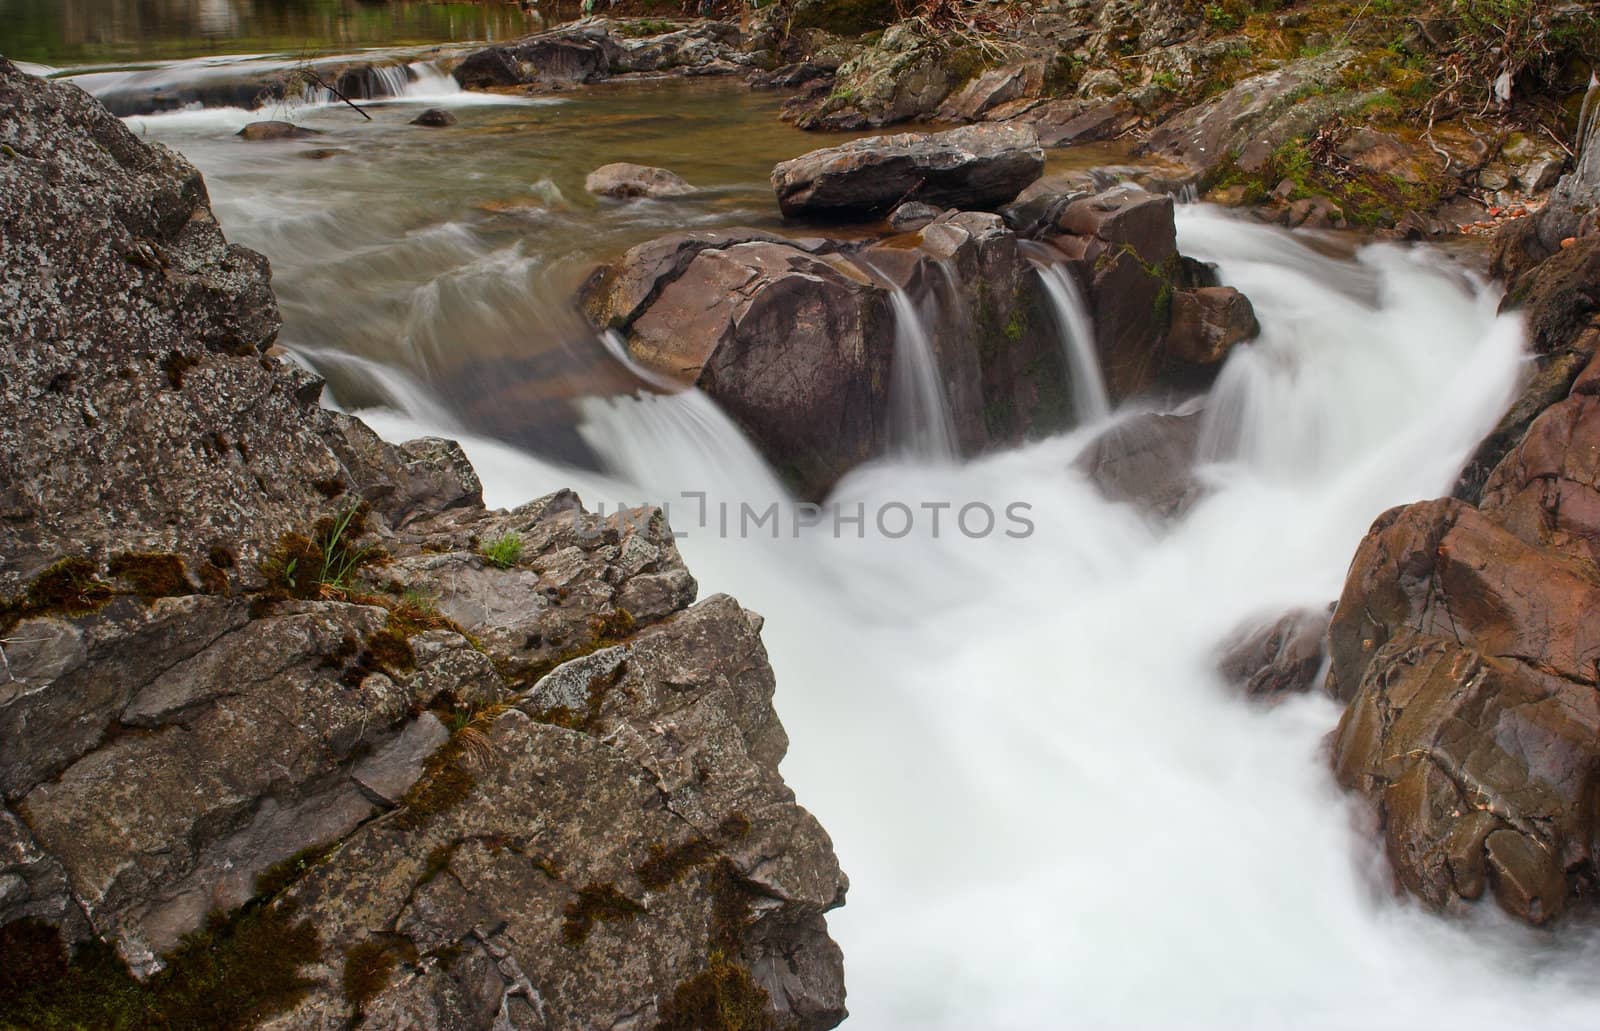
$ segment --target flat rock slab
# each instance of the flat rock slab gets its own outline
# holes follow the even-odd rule
[[[1007,203],[1044,172],[1044,154],[1034,128],[1007,124],[970,126],[933,134],[911,133],[864,138],[835,147],[814,151],[775,166],[771,178],[782,211],[789,217],[849,218],[878,216],[910,200],[947,207],[987,209]]]

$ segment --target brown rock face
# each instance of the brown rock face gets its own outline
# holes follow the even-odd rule
[[[624,333],[632,357],[660,374],[704,390],[738,421],[792,487],[805,497],[821,497],[845,471],[887,449],[895,330],[889,285],[897,286],[927,312],[925,323],[953,418],[958,446],[967,453],[1063,425],[1070,414],[1066,376],[1057,333],[1039,281],[1016,238],[997,215],[947,211],[917,231],[874,246],[852,248],[811,240],[788,241],[754,230],[675,234],[640,245],[590,283],[582,301],[597,325]]]
[[[1350,703],[1333,742],[1339,782],[1372,798],[1382,818],[1388,854],[1400,885],[1437,907],[1490,893],[1511,914],[1534,925],[1548,922],[1595,891],[1595,792],[1600,783],[1600,694],[1597,689],[1600,632],[1590,616],[1600,601],[1600,502],[1595,455],[1600,453],[1600,408],[1586,372],[1569,395],[1542,412],[1486,480],[1479,509],[1452,498],[1393,509],[1378,520],[1355,558],[1331,627],[1329,691]]]
[[[1167,341],[1168,351],[1175,359],[1201,365],[1214,365],[1223,361],[1234,346],[1254,338],[1260,330],[1253,307],[1247,297],[1232,287],[1205,287],[1176,291],[1172,299],[1172,321]]]
[[[318,131],[298,126],[286,121],[256,121],[248,124],[235,134],[247,142],[259,142],[306,138],[321,135]]]
[[[1113,403],[1134,396],[1154,384],[1168,362],[1167,339],[1172,316],[1173,298],[1181,274],[1171,197],[1127,187],[1072,201],[1057,217],[1054,228],[1053,242],[1076,262],[1094,320],[1096,344],[1108,391]]]
[[[1044,171],[1044,156],[1033,128],[1007,125],[976,125],[934,134],[904,134],[860,139],[832,148],[815,151],[775,166],[771,179],[783,214],[791,217],[854,218],[884,214],[910,199],[944,207],[994,208],[1011,200]]]

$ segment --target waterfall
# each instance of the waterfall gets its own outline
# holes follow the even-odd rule
[[[895,328],[890,397],[891,417],[891,446],[899,455],[929,461],[948,461],[958,457],[954,426],[936,355],[917,305],[901,287],[888,281]]]
[[[1097,354],[1092,321],[1082,297],[1071,275],[1062,265],[1039,259],[1031,259],[1049,298],[1061,341],[1069,375],[1074,408],[1080,422],[1097,422],[1109,416],[1111,409]]]
[[[1215,671],[1217,648],[1244,622],[1337,598],[1351,557],[1374,517],[1390,506],[1446,492],[1465,457],[1498,420],[1526,368],[1518,318],[1497,314],[1497,291],[1421,247],[1371,246],[1344,258],[1308,248],[1286,231],[1234,221],[1199,204],[1176,213],[1182,252],[1212,262],[1254,302],[1263,333],[1231,354],[1207,403],[1207,495],[1179,520],[1157,526],[1105,498],[1072,465],[1098,426],[959,463],[899,461],[863,465],[836,485],[826,518],[794,533],[748,532],[723,510],[788,503],[776,478],[727,416],[699,391],[582,402],[579,431],[599,470],[573,468],[461,431],[423,384],[308,352],[343,404],[387,406],[360,414],[388,440],[438,433],[460,438],[496,507],[572,486],[590,506],[664,501],[703,596],[724,590],[766,619],[761,635],[777,674],[775,703],[790,742],[782,773],[827,830],[852,881],[848,904],[826,918],[846,957],[851,1031],[1053,1031],[1060,1028],[1499,1028],[1524,1026],[1530,1012],[1552,1027],[1595,1027],[1600,1009],[1600,939],[1575,927],[1542,934],[1511,926],[1489,904],[1445,920],[1397,897],[1365,806],[1336,789],[1322,744],[1341,709],[1317,691],[1265,708],[1247,704]],[[247,171],[210,178],[230,233],[296,259],[307,282],[321,270],[268,228],[281,217],[283,176]],[[472,339],[459,313],[474,299],[530,335],[549,328],[501,305],[504,277],[464,275],[453,286],[462,304],[439,314],[439,344]],[[897,355],[921,355],[927,414],[944,408],[931,346],[911,298],[895,296]],[[351,276],[321,292],[300,290],[301,323],[322,333],[351,322]],[[1017,537],[961,533],[951,517],[965,505],[998,510],[1026,504],[1033,532]],[[891,506],[942,506],[946,520],[901,536],[882,533],[870,515]],[[363,342],[411,369],[404,335],[387,324]],[[192,147],[197,161],[264,160],[228,140]],[[408,233],[372,214],[353,223],[362,246]],[[319,233],[332,263],[353,247],[348,233]],[[461,262],[425,263],[407,291]],[[511,248],[500,241],[467,252],[469,260]],[[428,226],[460,220],[441,206]]]
[[[779,490],[733,427],[698,393],[594,403],[585,410],[585,435],[607,470],[603,482],[467,440],[495,504],[578,483],[592,504],[620,490],[673,502],[684,554],[706,591],[726,590],[766,617],[764,637],[778,673],[778,707],[792,741],[784,773],[829,831],[853,883],[848,906],[828,916],[847,958],[853,1027],[864,1031],[1188,1027],[1499,1026],[1536,1005],[1556,1024],[1587,1024],[1600,1000],[1589,973],[1598,950],[1578,938],[1550,936],[1534,960],[1523,937],[1485,910],[1449,923],[1391,899],[1380,859],[1332,784],[1320,743],[1339,712],[1316,693],[1258,711],[1217,683],[1213,650],[1242,620],[1282,607],[1323,604],[1338,593],[1349,556],[1378,511],[1446,489],[1463,457],[1495,421],[1516,383],[1522,355],[1517,320],[1496,315],[1493,290],[1394,247],[1378,247],[1351,265],[1296,247],[1292,260],[1270,257],[1290,237],[1195,211],[1178,214],[1184,250],[1216,262],[1255,302],[1265,333],[1229,361],[1261,364],[1213,401],[1247,411],[1233,454],[1213,467],[1216,491],[1176,526],[1157,530],[1065,470],[1089,434],[1081,432],[960,465],[872,465],[846,478],[829,503],[846,508],[953,498],[992,505],[1028,501],[1038,528],[1027,540],[975,539],[927,530],[896,540],[823,524],[795,539],[696,526],[677,492],[760,502]],[[895,302],[908,338],[920,324],[908,297]]]

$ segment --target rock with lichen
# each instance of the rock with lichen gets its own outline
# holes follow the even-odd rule
[[[822,915],[843,900],[845,883],[827,837],[777,773],[787,742],[771,705],[774,682],[755,616],[723,596],[701,601],[659,509],[592,515],[566,490],[508,511],[489,511],[460,446],[435,438],[391,446],[354,418],[320,409],[318,380],[265,352],[278,324],[263,257],[225,242],[196,171],[173,152],[140,141],[78,89],[30,78],[1,60],[0,325],[13,343],[0,358],[0,397],[6,403],[0,535],[0,953],[8,957],[0,1004],[8,1026],[250,1027],[413,1026],[446,1027],[704,1027],[730,1012],[745,1026],[831,1027],[844,1017],[842,963]]]

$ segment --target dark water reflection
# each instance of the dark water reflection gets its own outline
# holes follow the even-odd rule
[[[512,38],[542,28],[542,16],[501,0],[486,0],[482,3],[364,2],[357,0],[0,0],[0,53],[13,59],[56,66],[91,63],[173,59],[213,54],[276,51],[314,53],[363,47]],[[547,14],[553,13],[549,0],[541,4]]]

